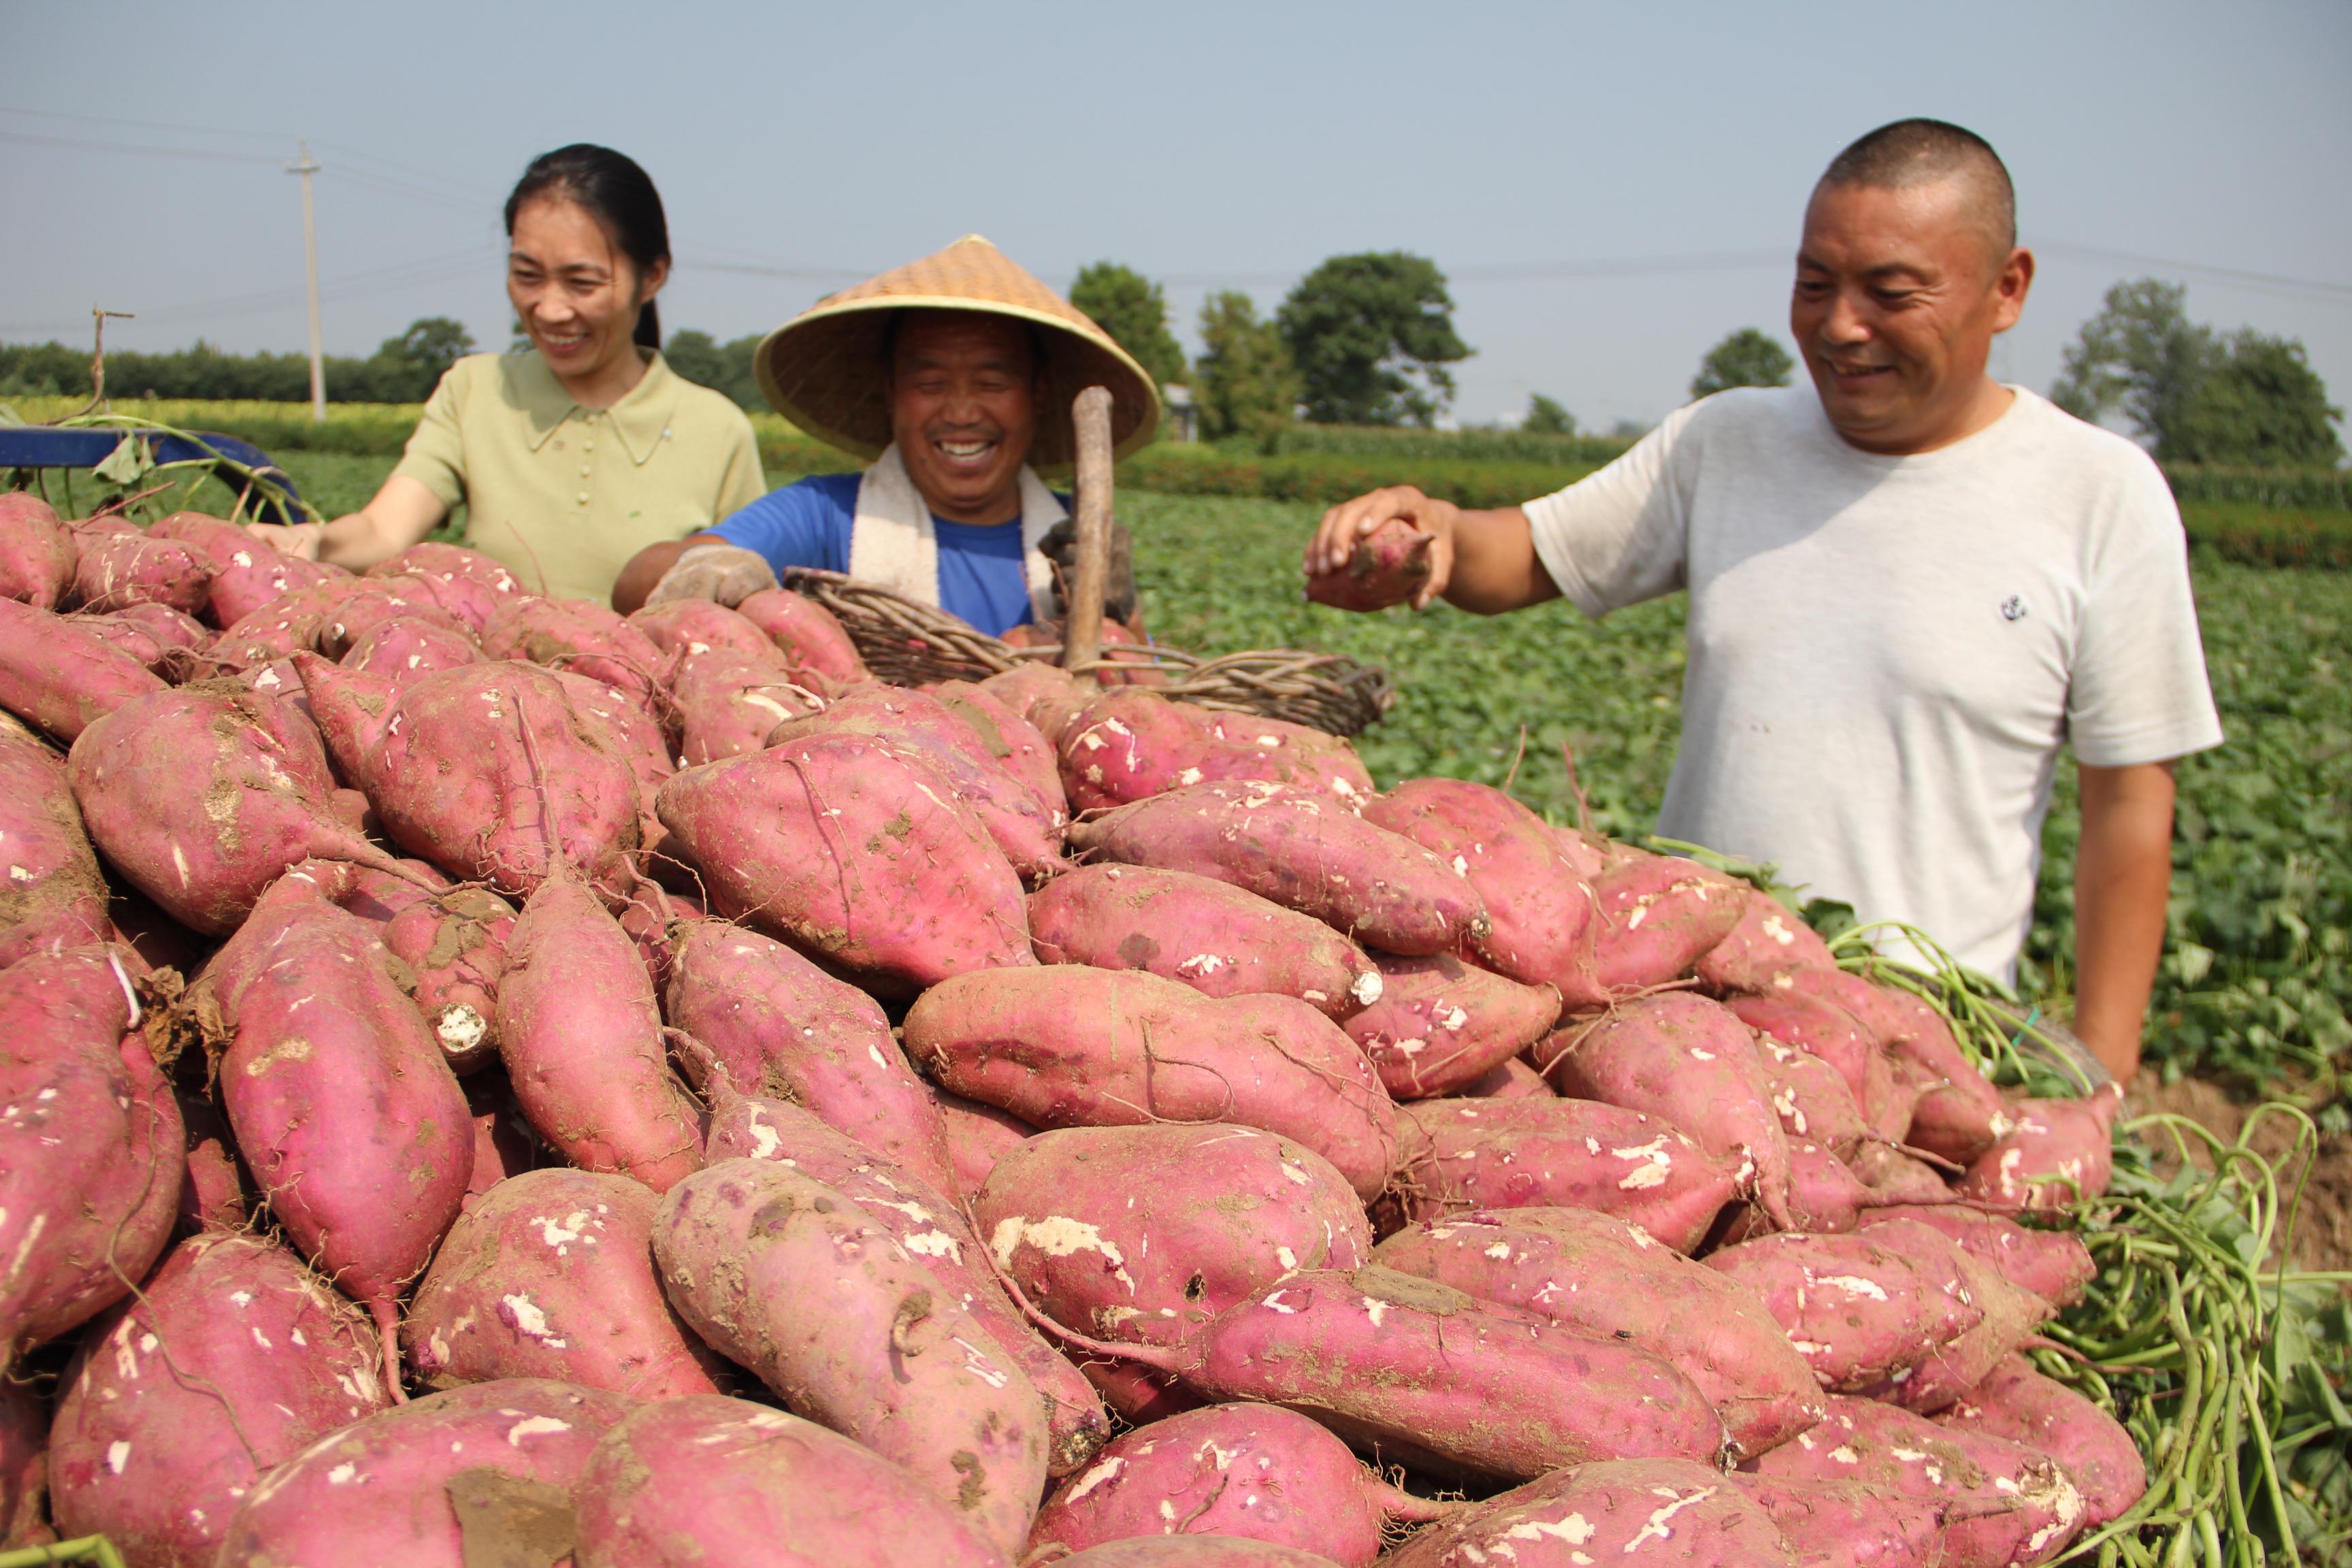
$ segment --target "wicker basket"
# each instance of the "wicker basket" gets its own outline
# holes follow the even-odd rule
[[[1143,668],[1165,677],[1160,694],[1206,707],[1250,712],[1302,724],[1336,735],[1352,736],[1380,720],[1395,700],[1393,685],[1385,670],[1340,657],[1297,650],[1252,650],[1205,660],[1183,650],[1158,646],[1108,644],[1083,668],[1099,670]],[[841,621],[869,668],[892,684],[915,685],[950,679],[981,680],[1026,661],[1058,662],[1061,649],[1051,646],[1013,647],[934,606],[926,605],[892,590],[823,570],[793,566],[783,573],[784,585],[821,605]]]

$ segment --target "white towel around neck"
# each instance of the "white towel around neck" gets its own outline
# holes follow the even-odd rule
[[[929,605],[940,606],[938,542],[932,512],[911,479],[896,443],[887,447],[861,478],[856,500],[848,564],[849,577],[887,586]],[[1062,503],[1025,463],[1019,472],[1023,561],[1034,614],[1040,622],[1052,618],[1053,567],[1038,548],[1045,533],[1069,515]]]

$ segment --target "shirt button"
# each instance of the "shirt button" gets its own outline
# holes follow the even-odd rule
[[[589,491],[583,490],[578,493],[577,500],[579,504],[586,505],[590,499]]]
[[[589,466],[583,464],[580,471],[583,477],[587,477],[591,474],[591,469]]]
[[[595,441],[592,438],[583,442],[583,450],[593,452],[595,447]]]

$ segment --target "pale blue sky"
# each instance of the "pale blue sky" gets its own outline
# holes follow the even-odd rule
[[[1269,309],[1298,274],[1334,252],[1402,247],[1432,255],[1455,280],[1458,327],[1479,353],[1458,369],[1464,420],[1517,415],[1532,389],[1559,396],[1588,426],[1655,418],[1680,401],[1700,353],[1727,331],[1753,323],[1784,337],[1787,266],[1804,195],[1825,161],[1861,131],[1908,113],[1953,118],[1990,137],[2017,176],[2026,241],[2043,247],[2042,279],[1995,370],[2042,389],[2109,283],[2147,272],[2187,281],[2193,315],[2303,338],[2339,404],[2352,386],[2352,4],[2063,3],[1951,5],[1046,4],[541,5],[42,5],[0,0],[0,338],[85,337],[92,303],[142,312],[109,333],[126,346],[302,346],[297,183],[275,166],[314,138],[328,347],[360,354],[419,314],[457,315],[488,344],[506,338],[496,206],[531,154],[573,139],[606,142],[636,156],[663,188],[681,269],[662,304],[666,323],[730,336],[770,327],[823,292],[977,230],[1059,287],[1082,262],[1111,257],[1165,281],[1184,337],[1209,287],[1244,287]]]

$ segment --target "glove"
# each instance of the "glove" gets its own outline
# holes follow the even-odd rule
[[[702,543],[685,551],[651,589],[645,603],[649,605],[679,599],[705,599],[732,609],[754,593],[779,587],[778,578],[765,558],[754,552],[726,543]]]
[[[1131,536],[1114,518],[1108,526],[1108,569],[1107,574],[1104,611],[1106,617],[1122,622],[1132,621],[1139,598],[1133,570]],[[1075,581],[1076,568],[1076,520],[1065,519],[1040,540],[1040,551],[1055,566],[1056,616],[1066,619],[1068,588]]]

